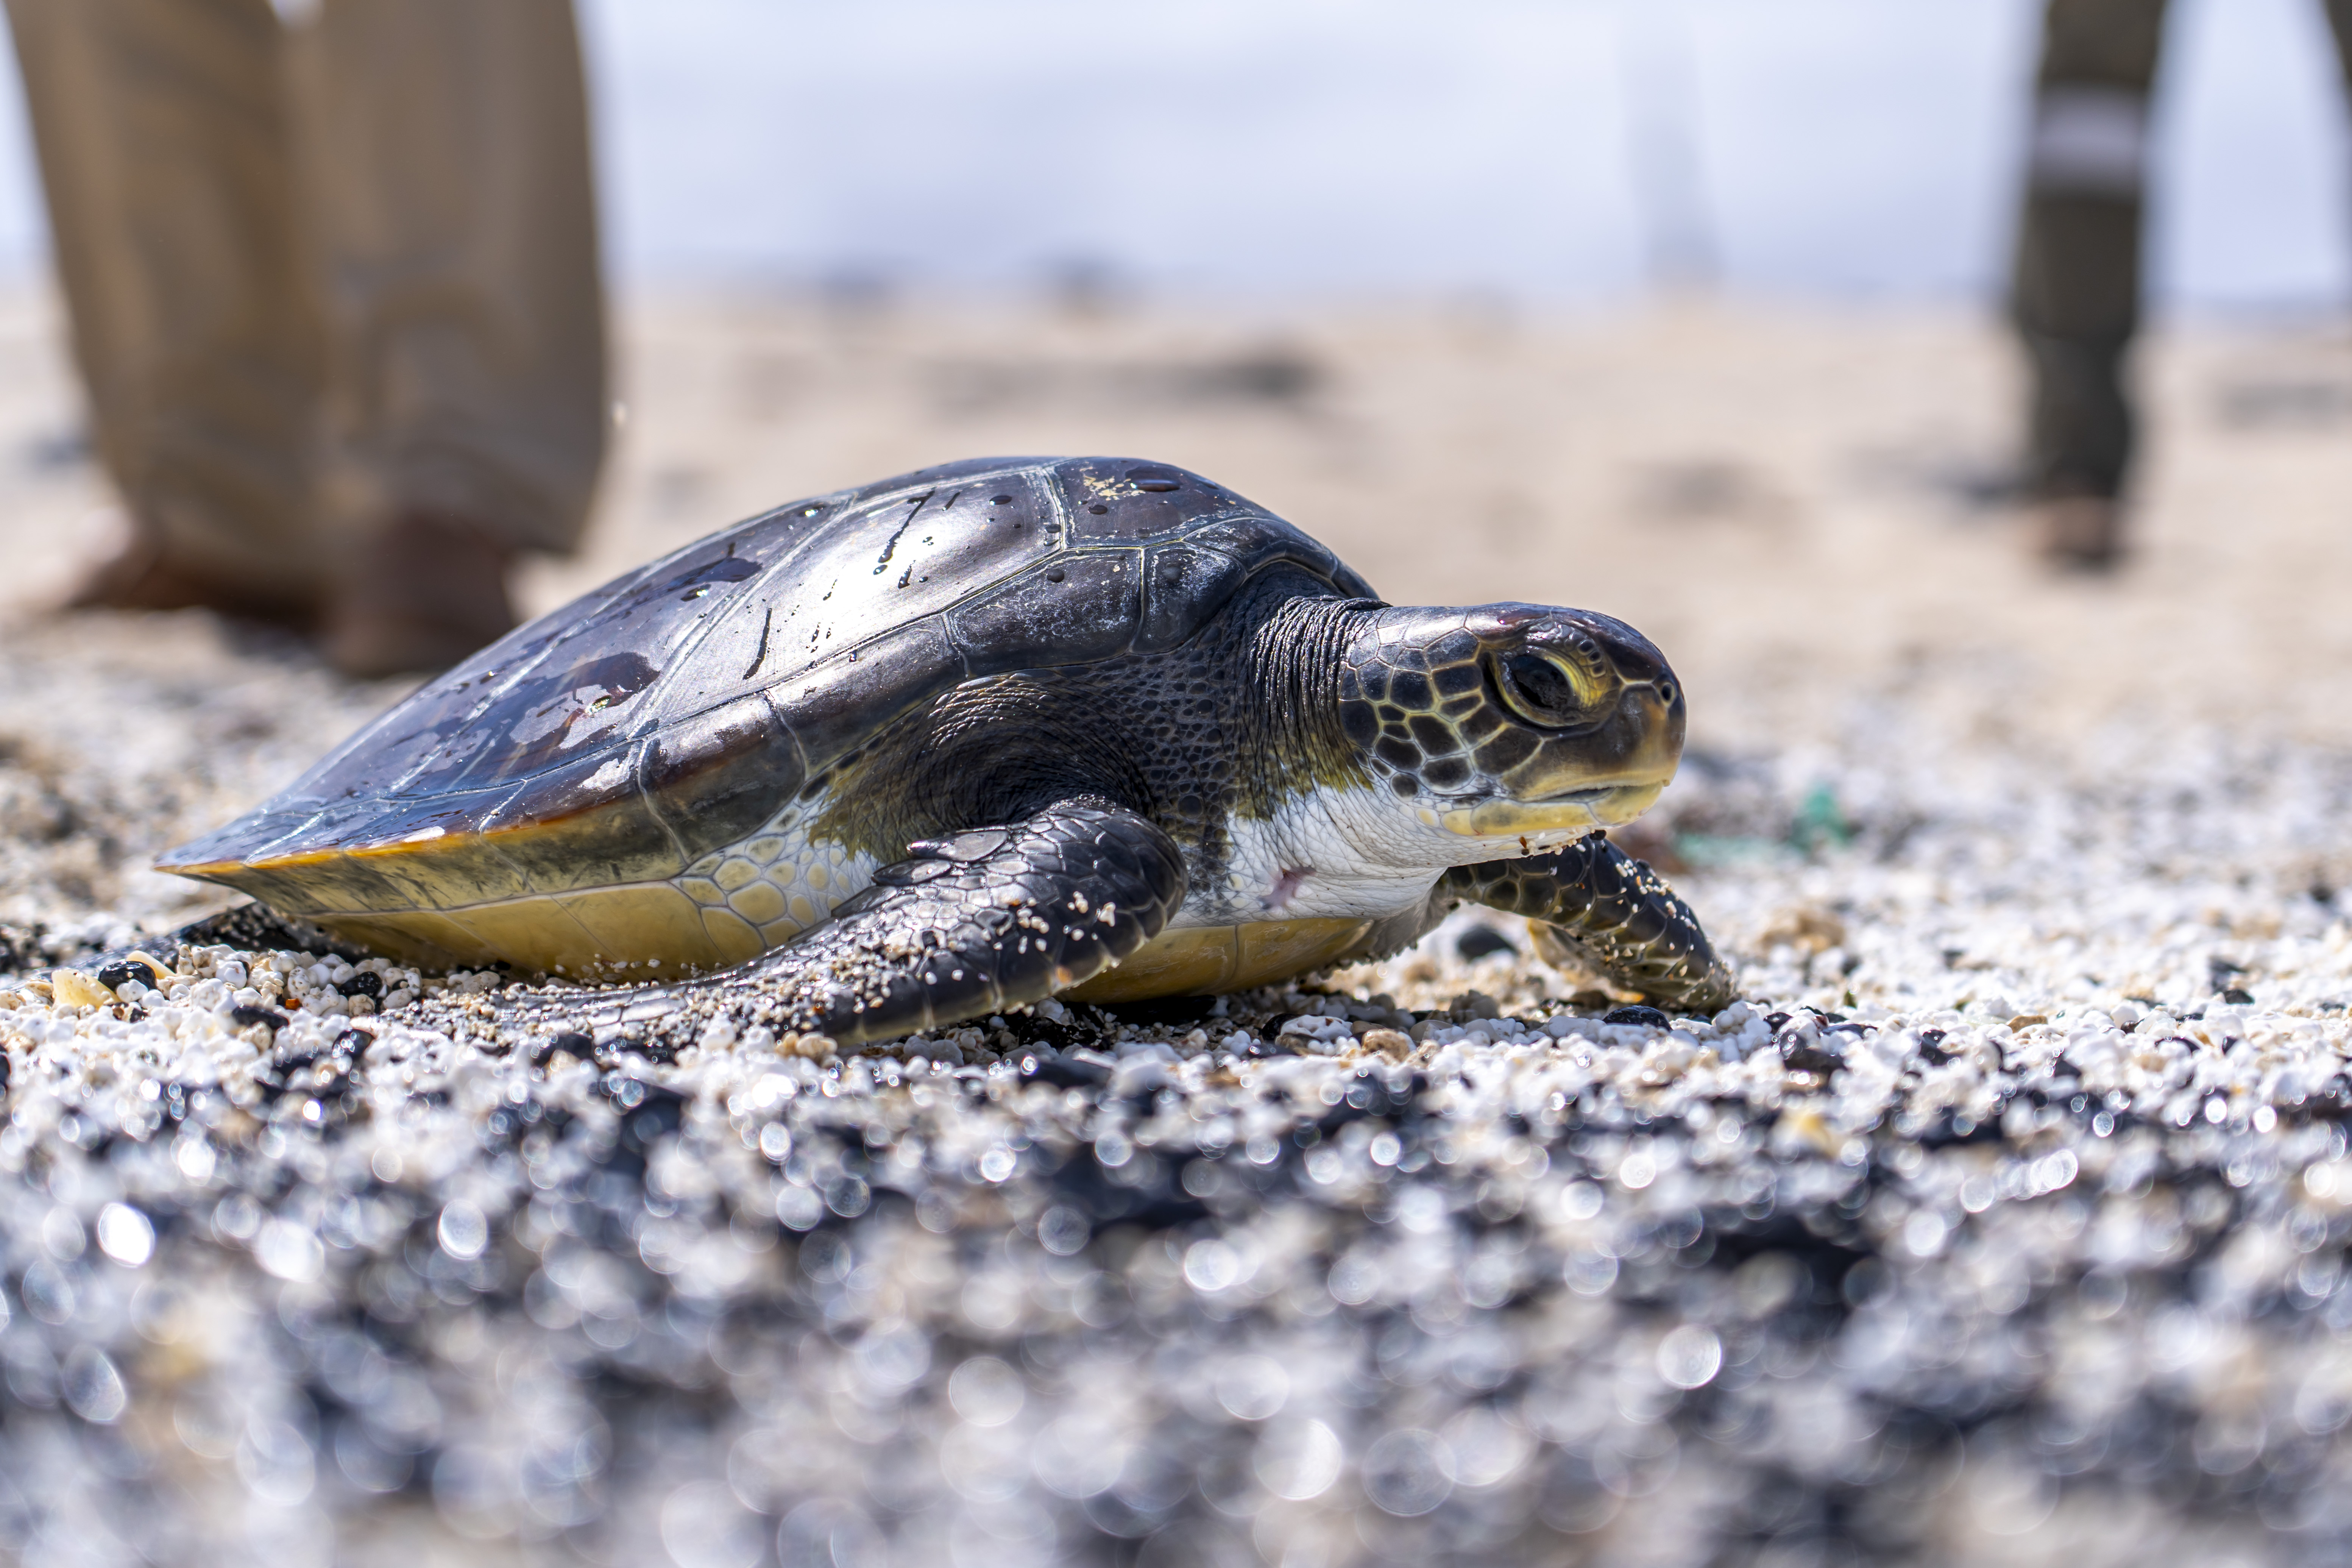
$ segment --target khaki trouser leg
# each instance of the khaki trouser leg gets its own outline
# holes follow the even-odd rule
[[[421,511],[460,520],[508,549],[567,550],[579,538],[600,464],[608,418],[601,283],[583,69],[570,0],[327,0],[314,17],[292,30],[305,202],[321,263],[329,331],[330,518],[343,539]]]
[[[326,567],[311,519],[311,460],[321,368],[320,323],[297,223],[282,89],[282,31],[267,0],[8,0],[8,16],[23,71],[75,352],[89,398],[97,450],[139,521],[169,552],[268,592],[297,595],[315,586]]]
[[[2161,44],[2166,0],[2049,0],[2028,162],[2028,184],[2012,276],[2011,313],[2029,353],[2032,386],[2030,439],[2032,482],[2042,495],[2114,497],[2122,488],[2134,447],[2135,423],[2124,383],[2124,361],[2140,318],[2140,253],[2147,101]]]

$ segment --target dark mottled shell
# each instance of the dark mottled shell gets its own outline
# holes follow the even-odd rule
[[[699,541],[515,632],[408,698],[253,814],[169,853],[161,868],[234,884],[291,912],[447,908],[453,889],[468,903],[665,879],[762,826],[814,775],[898,716],[969,678],[1175,647],[1194,634],[1251,574],[1286,562],[1350,596],[1371,596],[1364,582],[1299,530],[1196,475],[1160,464],[1095,458],[968,460],[786,506]]]

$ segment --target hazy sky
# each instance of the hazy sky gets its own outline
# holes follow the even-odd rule
[[[1637,288],[1656,263],[1711,268],[1734,290],[1862,297],[1963,296],[1998,287],[2035,22],[2034,0],[1186,0],[1138,6],[1091,0],[583,0],[615,272],[625,279],[728,274],[787,279],[869,274],[970,285],[1024,284],[1082,262],[1147,287],[1256,293],[1494,290],[1573,300]],[[2315,0],[2178,0],[2161,99],[2154,279],[2164,297],[2200,304],[2329,304],[2352,292],[2352,226],[2339,92]],[[0,108],[0,263],[37,258],[41,227],[12,72]]]

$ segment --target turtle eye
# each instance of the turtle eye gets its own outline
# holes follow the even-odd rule
[[[1528,650],[1503,656],[1496,661],[1496,684],[1506,704],[1528,721],[1547,728],[1562,728],[1589,720],[1606,694],[1591,673]]]

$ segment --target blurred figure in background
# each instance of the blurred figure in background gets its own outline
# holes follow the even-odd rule
[[[506,574],[520,552],[569,550],[581,531],[602,457],[607,419],[602,295],[582,58],[568,0],[6,0],[46,189],[57,265],[102,462],[126,500],[133,537],[76,595],[79,608],[212,608],[314,634],[334,666],[360,677],[439,669],[512,626]]]
[[[2013,273],[2011,308],[2029,358],[2032,386],[2028,476],[2043,556],[2057,565],[2102,570],[2116,563],[2122,547],[2124,494],[2135,443],[2135,418],[2124,379],[2126,355],[2138,323],[2149,96],[2160,51],[2167,0],[2048,0],[2027,164],[2027,188]],[[2352,0],[2324,0],[2341,64],[2352,79]]]

